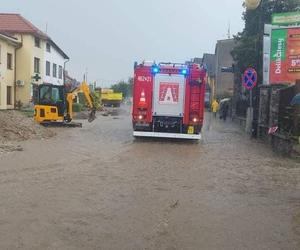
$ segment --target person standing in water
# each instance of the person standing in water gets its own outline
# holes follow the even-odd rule
[[[211,107],[213,114],[214,118],[216,118],[217,113],[219,109],[219,104],[217,100],[214,100],[212,103]]]
[[[225,122],[226,121],[228,113],[229,107],[228,103],[224,103],[222,107],[222,118]]]

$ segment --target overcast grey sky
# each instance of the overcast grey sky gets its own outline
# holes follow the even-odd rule
[[[132,75],[134,61],[149,60],[182,62],[194,57],[200,57],[205,53],[214,53],[215,44],[217,40],[226,38],[229,20],[231,24],[231,30],[233,34],[242,30],[244,25],[241,16],[243,11],[242,0],[117,0],[75,0],[71,1],[61,0],[6,0],[1,3],[1,12],[7,12],[20,13],[43,31],[46,29],[46,23],[48,23],[48,35],[70,56],[71,60],[67,66],[71,74],[81,81],[86,67],[88,71],[88,77],[90,81],[98,80],[101,85],[106,85],[121,79],[126,79]]]

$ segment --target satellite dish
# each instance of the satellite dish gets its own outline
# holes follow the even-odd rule
[[[260,5],[261,1],[262,0],[245,0],[245,4],[247,9],[253,10],[255,9]]]

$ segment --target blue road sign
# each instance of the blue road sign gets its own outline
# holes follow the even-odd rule
[[[250,90],[254,88],[257,84],[257,74],[256,70],[252,68],[248,68],[244,73],[243,78],[243,85],[246,89]]]
[[[221,72],[226,73],[233,73],[233,67],[222,67],[221,70]]]

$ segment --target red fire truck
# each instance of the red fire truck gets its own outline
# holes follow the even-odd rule
[[[200,65],[192,63],[183,64],[173,63],[154,63],[144,62],[141,64],[135,63],[134,74],[133,97],[133,112],[132,110],[133,134],[136,137],[161,137],[166,138],[201,139],[201,133],[204,117],[205,81],[206,71]]]

